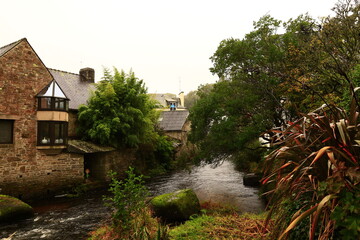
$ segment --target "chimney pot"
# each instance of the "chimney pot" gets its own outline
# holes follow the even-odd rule
[[[84,81],[94,83],[95,81],[95,72],[93,68],[83,68],[81,69],[80,69],[79,73],[81,81]]]

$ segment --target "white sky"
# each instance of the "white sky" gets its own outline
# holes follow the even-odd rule
[[[0,0],[1,11],[0,18],[0,47],[26,37],[47,67],[77,73],[81,67],[91,67],[95,69],[96,79],[100,80],[103,74],[103,67],[123,69],[126,73],[132,68],[138,78],[143,79],[150,93],[178,93],[182,90],[186,93],[197,88],[200,84],[213,83],[218,79],[210,73],[209,68],[213,65],[209,59],[216,50],[221,40],[232,37],[237,38],[243,38],[245,34],[252,30],[252,23],[267,13],[280,20],[287,20],[307,12],[315,18],[329,15],[337,0],[198,0],[127,0],[30,0]]]

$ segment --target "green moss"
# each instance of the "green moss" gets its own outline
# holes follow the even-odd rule
[[[169,232],[170,238],[171,239],[209,239],[209,235],[208,232],[211,226],[216,223],[214,217],[212,216],[203,215],[196,218],[192,219],[179,226],[174,228]]]
[[[200,211],[200,206],[199,201],[195,193],[190,189],[185,189],[181,190],[175,192],[161,195],[156,197],[151,200],[151,203],[156,214],[157,215],[171,221],[179,221],[188,219],[192,215]]]
[[[26,218],[33,216],[33,211],[32,207],[18,199],[10,196],[4,195],[0,195],[0,222],[4,222],[13,221]]]

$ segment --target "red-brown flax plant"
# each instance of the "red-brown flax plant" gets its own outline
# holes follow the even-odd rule
[[[284,239],[298,239],[290,235],[296,226],[305,221],[308,226],[306,234],[309,239],[334,239],[343,234],[351,234],[350,239],[357,239],[360,235],[360,212],[355,205],[360,204],[360,189],[360,134],[359,113],[357,104],[353,100],[348,114],[343,110],[334,106],[325,105],[313,112],[304,115],[295,122],[289,122],[287,128],[283,130],[272,130],[273,145],[279,147],[267,156],[266,161],[265,176],[262,184],[273,184],[273,189],[266,194],[271,195],[269,217],[275,215],[273,238]],[[290,211],[285,206],[286,201],[292,204],[297,203],[299,207]],[[346,201],[355,206],[352,207],[343,207],[350,204],[342,204],[349,193]],[[341,223],[349,220],[349,226]],[[290,221],[284,223],[286,216]]]

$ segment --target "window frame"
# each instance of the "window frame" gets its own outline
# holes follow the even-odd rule
[[[0,144],[13,144],[14,142],[14,124],[15,120],[9,119],[0,119],[0,122],[10,122],[11,128],[10,136],[11,140],[8,142],[6,141],[2,142],[0,138]],[[0,128],[0,134],[2,130]]]
[[[38,121],[37,124],[37,145],[40,146],[63,146],[67,145],[68,135],[68,122],[62,121]],[[55,138],[56,132],[55,133],[56,129],[55,125],[60,123],[63,128],[62,131],[63,138],[63,142],[57,143]],[[48,132],[49,130],[49,138],[47,139],[51,140],[47,143],[43,143],[41,137],[43,136],[42,131],[44,131],[45,126],[44,125],[49,123],[48,128],[49,126]]]
[[[38,110],[41,111],[61,111],[68,112],[69,110],[69,100],[64,98],[53,97],[45,96],[40,96],[42,97],[37,97],[38,99]],[[44,108],[42,105],[42,99],[50,99],[50,108]],[[64,108],[59,108],[58,109],[57,104],[61,102],[63,102],[64,106]]]

